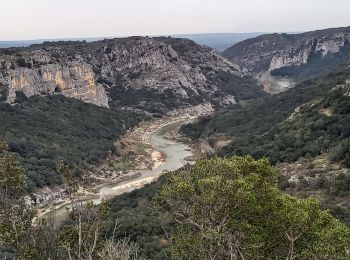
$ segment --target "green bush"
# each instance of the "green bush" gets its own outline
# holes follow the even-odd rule
[[[234,157],[232,158],[215,158],[208,160],[197,161],[194,166],[168,175],[164,184],[154,198],[155,203],[165,214],[169,214],[176,223],[176,230],[172,237],[173,241],[172,251],[174,258],[189,259],[305,259],[349,259],[350,230],[333,217],[326,211],[321,210],[319,202],[314,199],[299,199],[283,193],[277,189],[277,173],[265,159],[256,161],[249,157]]]

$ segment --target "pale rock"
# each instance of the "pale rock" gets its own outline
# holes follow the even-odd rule
[[[104,88],[101,84],[96,83],[92,69],[90,65],[82,63],[78,65],[73,63],[71,66],[63,66],[55,64],[43,65],[38,69],[22,68],[8,71],[7,83],[9,87],[7,100],[11,103],[15,101],[16,95],[16,91],[22,91],[27,96],[61,94],[65,96],[82,100],[96,105],[108,107],[108,98]]]

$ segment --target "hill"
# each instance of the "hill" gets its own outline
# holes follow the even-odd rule
[[[287,132],[283,126],[297,124],[296,118],[299,116],[298,112],[310,112],[311,114],[301,120],[305,126],[309,123],[315,123],[316,118],[311,116],[312,114],[308,108],[312,105],[313,110],[322,116],[327,116],[321,113],[327,107],[321,107],[327,101],[330,107],[341,104],[347,112],[347,104],[343,99],[347,100],[347,96],[337,94],[340,86],[348,87],[347,83],[350,76],[350,67],[344,66],[335,72],[313,80],[306,81],[285,92],[270,96],[247,104],[234,106],[229,109],[225,109],[208,118],[204,118],[196,124],[192,125],[187,125],[182,128],[185,133],[193,139],[201,139],[215,146],[215,140],[227,138],[233,142],[223,148],[222,153],[227,154],[244,154],[248,153],[253,154],[259,149],[262,153],[257,156],[262,157],[269,154],[271,147],[262,147],[261,141],[271,145],[276,135],[286,134]],[[331,118],[331,124],[339,124],[346,128],[348,126],[338,118]],[[346,113],[341,112],[344,119],[348,120]],[[272,161],[282,161],[287,158],[280,158]],[[288,142],[294,142],[290,138],[285,145],[289,147]],[[297,116],[292,116],[293,120],[289,119],[295,112]],[[343,111],[339,107],[335,111]],[[301,129],[299,124],[295,129]],[[344,134],[339,136],[345,138]],[[280,152],[284,152],[280,147]]]
[[[229,62],[217,54],[213,49],[199,45],[190,40],[161,37],[156,38],[140,37],[127,38],[98,41],[91,43],[76,41],[45,43],[25,48],[14,48],[0,50],[0,88],[3,100],[10,102],[15,101],[16,91],[21,91],[27,96],[60,94],[78,99],[101,106],[119,106],[132,107],[150,112],[163,113],[179,108],[183,108],[209,102],[214,106],[221,106],[234,103],[239,100],[264,95],[261,89],[251,78],[247,78],[238,66]]]
[[[199,148],[209,155],[217,154],[221,156],[242,155],[250,154],[257,158],[268,158],[280,172],[280,189],[301,197],[315,196],[321,200],[323,207],[331,209],[332,213],[345,223],[350,225],[349,199],[350,195],[349,186],[350,166],[349,162],[350,146],[350,95],[350,66],[343,66],[336,71],[323,77],[303,82],[285,92],[267,97],[262,100],[235,106],[217,113],[210,117],[203,118],[196,123],[187,125],[182,128],[183,133],[193,140],[196,140]]]
[[[339,66],[349,61],[350,57],[350,27],[334,28],[309,32],[298,34],[269,34],[246,40],[239,43],[227,49],[223,54],[226,58],[242,67],[247,69],[253,75],[258,75],[259,73],[268,71],[275,76],[289,77],[299,82],[305,79],[317,77],[325,73],[328,73],[335,69]]]
[[[192,34],[180,34],[172,35],[172,37],[179,38],[186,38],[191,40],[199,44],[201,44],[212,48],[218,50],[216,51],[222,52],[233,45],[244,40],[262,35],[264,33],[254,32],[252,33],[214,33]]]
[[[145,115],[123,110],[103,108],[77,100],[58,95],[46,97],[37,96],[28,98],[20,94],[16,100],[17,104],[13,106],[0,101],[0,139],[8,142],[12,151],[18,154],[26,170],[32,188],[58,184],[62,181],[56,170],[57,161],[64,160],[80,171],[90,164],[95,164],[106,157],[109,152],[113,152],[115,140],[140,121],[146,119]]]
[[[251,33],[215,33],[183,34],[167,35],[174,38],[184,38],[189,39],[199,44],[207,46],[217,50],[217,51],[221,52],[238,42],[261,35],[263,33],[256,32]],[[37,40],[15,41],[0,41],[0,48],[23,47],[27,47],[34,44],[41,44],[45,42],[52,41],[82,41],[91,42],[101,40],[104,38],[67,38],[65,39],[53,39]],[[105,37],[106,39],[110,39],[115,37]]]

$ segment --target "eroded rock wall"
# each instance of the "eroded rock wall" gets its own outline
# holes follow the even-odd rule
[[[17,91],[21,91],[28,97],[35,95],[44,95],[61,94],[69,97],[78,99],[100,106],[104,106],[108,107],[108,98],[104,87],[100,84],[96,83],[94,73],[90,65],[82,63],[78,64],[72,64],[65,66],[58,64],[41,65],[38,69],[28,68],[9,69],[7,76],[4,81],[8,88],[7,101],[11,103],[15,101]]]

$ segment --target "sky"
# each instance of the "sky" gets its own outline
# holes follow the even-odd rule
[[[297,32],[334,27],[350,26],[350,0],[0,0],[0,40],[18,40],[97,37],[110,37],[140,35],[162,35],[200,33],[262,32]]]

